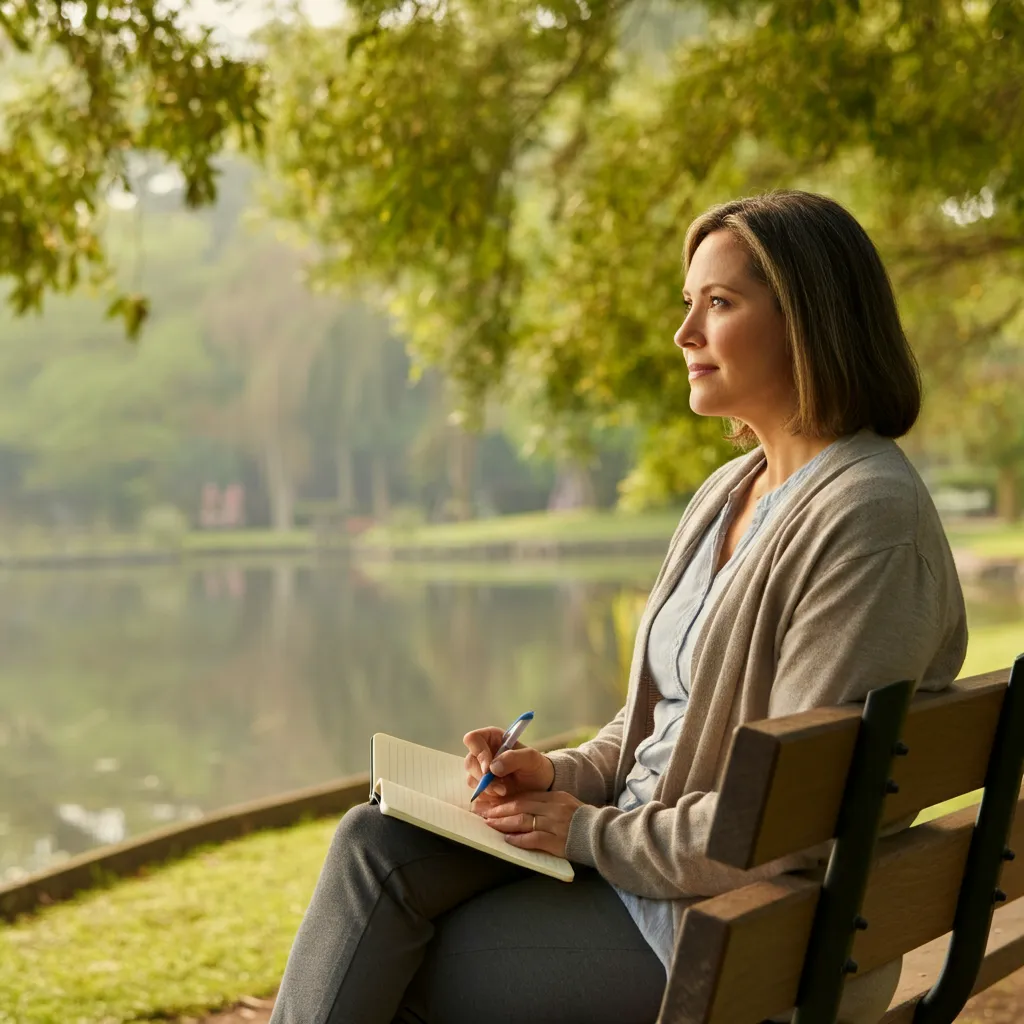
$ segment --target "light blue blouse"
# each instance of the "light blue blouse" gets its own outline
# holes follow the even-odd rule
[[[658,779],[667,766],[679,734],[689,698],[691,662],[694,644],[711,609],[758,533],[771,518],[785,498],[815,466],[827,447],[756,503],[752,521],[729,559],[716,575],[713,571],[727,532],[747,492],[753,471],[730,492],[725,505],[706,531],[674,589],[652,622],[647,655],[651,677],[662,696],[655,708],[653,733],[636,747],[636,760],[616,803],[621,810],[631,811],[652,799]],[[614,887],[640,930],[668,971],[674,946],[672,901],[641,897]]]

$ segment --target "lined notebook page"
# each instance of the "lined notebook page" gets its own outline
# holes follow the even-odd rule
[[[380,797],[380,808],[382,812],[482,851],[564,881],[571,881],[574,876],[573,868],[567,860],[539,851],[519,849],[506,843],[501,834],[492,829],[473,813],[423,794],[391,780],[382,779],[375,788]]]
[[[463,756],[443,752],[382,733],[375,733],[372,738],[372,786],[380,779],[385,779],[458,807],[469,809],[472,791],[467,785]]]

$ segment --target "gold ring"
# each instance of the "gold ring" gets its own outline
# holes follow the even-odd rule
[[[536,814],[533,814],[532,831],[537,831],[536,826],[537,818]]]

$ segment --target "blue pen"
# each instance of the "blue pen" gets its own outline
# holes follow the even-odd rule
[[[522,733],[534,717],[534,711],[529,711],[519,716],[506,731],[503,735],[498,749],[492,757],[492,763],[502,754],[514,747]],[[489,771],[484,774],[470,798],[470,802],[474,801],[496,777]]]

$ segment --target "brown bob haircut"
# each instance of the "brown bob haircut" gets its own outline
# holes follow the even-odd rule
[[[798,405],[785,427],[790,433],[814,437],[841,437],[866,427],[885,437],[896,438],[908,433],[918,417],[921,404],[921,381],[918,363],[903,332],[891,283],[877,251],[863,228],[842,205],[822,195],[786,189],[714,206],[689,225],[684,246],[684,270],[688,268],[700,243],[713,231],[729,230],[747,247],[752,274],[770,288],[787,324],[787,338]],[[729,420],[731,431],[725,437],[738,447],[751,449],[759,442],[752,429],[739,420]]]

